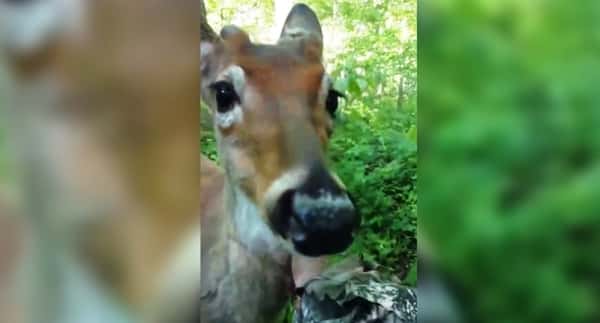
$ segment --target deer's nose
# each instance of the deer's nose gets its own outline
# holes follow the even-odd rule
[[[290,220],[289,235],[296,250],[301,253],[308,256],[318,256],[326,254],[332,254],[340,252],[346,249],[352,243],[352,234],[357,222],[355,209],[347,196],[336,196],[326,193],[319,197],[314,197],[296,192],[292,199],[292,214]]]
[[[280,202],[288,204],[285,208],[289,213],[289,230],[288,235],[297,251],[308,256],[317,256],[341,252],[349,246],[352,241],[353,232],[358,223],[358,217],[353,204],[348,195],[332,177],[326,169],[317,165],[311,169],[305,183],[296,189],[288,192]]]

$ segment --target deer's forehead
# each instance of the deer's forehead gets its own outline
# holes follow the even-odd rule
[[[232,66],[238,67],[243,71],[245,82],[265,92],[265,94],[286,93],[304,93],[309,94],[313,92],[318,92],[321,81],[324,75],[324,68],[321,62],[311,61],[306,59],[292,50],[283,46],[253,45],[244,50],[238,51],[231,55],[229,63]]]
[[[246,86],[260,92],[261,96],[273,98],[282,97],[291,97],[295,96],[312,97],[319,94],[322,81],[325,76],[323,67],[319,64],[291,64],[287,65],[276,62],[272,63],[259,63],[244,61],[234,65],[234,69],[243,72],[238,74],[243,74],[244,82]],[[238,79],[243,78],[238,76]]]

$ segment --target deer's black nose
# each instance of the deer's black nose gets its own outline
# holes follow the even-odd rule
[[[354,205],[347,194],[333,178],[325,168],[318,164],[312,168],[306,181],[299,188],[286,192],[278,202],[280,210],[287,210],[288,230],[287,234],[297,251],[308,256],[317,256],[341,252],[349,246],[352,241],[353,232],[359,221]]]

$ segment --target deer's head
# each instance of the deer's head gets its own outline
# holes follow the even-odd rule
[[[316,14],[306,5],[298,4],[290,12],[277,45],[253,44],[244,31],[234,26],[224,27],[220,33],[222,40],[215,43],[205,42],[201,44],[202,98],[213,110],[215,128],[221,160],[226,171],[229,183],[252,201],[260,210],[264,219],[276,233],[293,243],[295,250],[304,255],[315,256],[340,252],[351,243],[353,230],[359,220],[354,207],[340,179],[327,167],[324,155],[332,129],[339,94],[335,91],[322,63],[322,31]]]

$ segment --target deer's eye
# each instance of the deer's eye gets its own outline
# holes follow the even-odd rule
[[[232,84],[226,81],[219,81],[210,85],[210,88],[215,92],[215,96],[217,104],[217,108],[218,112],[222,113],[226,112],[230,110],[234,107],[235,103],[240,101],[238,96]]]
[[[345,95],[341,93],[334,89],[329,89],[325,104],[327,110],[332,117],[335,117],[335,113],[338,108],[339,100],[340,96],[341,97],[345,98]]]

